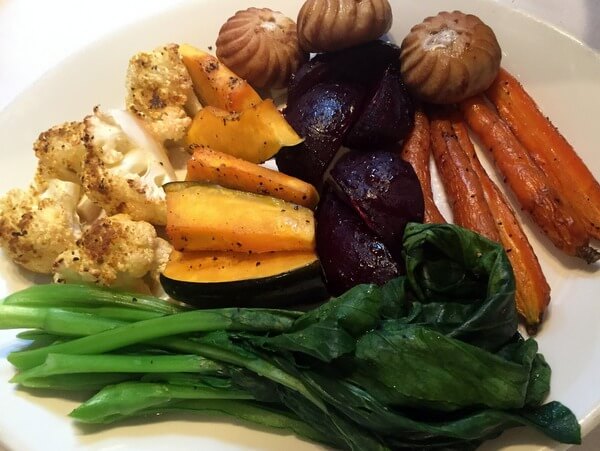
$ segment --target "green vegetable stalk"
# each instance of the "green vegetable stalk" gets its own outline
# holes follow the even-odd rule
[[[292,431],[302,437],[338,448],[357,450],[424,449],[469,450],[513,427],[529,426],[562,443],[581,443],[578,420],[568,408],[556,401],[543,404],[550,390],[550,370],[533,339],[524,340],[518,333],[512,270],[501,246],[458,226],[409,224],[403,240],[406,275],[381,286],[361,285],[307,313],[262,309],[221,309],[194,311],[152,297],[118,293],[92,287],[62,285],[38,286],[9,296],[0,307],[0,328],[32,328],[19,336],[33,341],[32,348],[12,353],[7,357],[20,371],[12,381],[30,387],[100,390],[70,414],[78,422],[109,423],[131,417],[186,411],[210,417],[223,415],[264,426]]]
[[[5,298],[4,305],[13,305],[47,307],[104,307],[108,306],[125,308],[165,314],[171,314],[188,310],[190,308],[177,304],[171,303],[150,295],[121,292],[115,290],[94,285],[63,284],[52,284],[50,285],[35,285],[12,294]]]
[[[124,382],[119,384],[107,386],[86,402],[71,412],[70,416],[82,422],[93,423],[109,423],[135,414],[140,411],[163,404],[174,399],[253,399],[252,395],[239,390],[229,388],[225,390],[208,386],[197,385],[193,386],[180,386],[163,383],[135,382]]]
[[[270,312],[259,310],[224,309],[218,310],[190,311],[123,325],[119,327],[101,331],[96,334],[79,338],[68,342],[33,350],[14,352],[7,359],[19,369],[27,369],[42,363],[49,353],[66,354],[97,354],[110,351],[134,344],[154,339],[187,333],[197,333],[224,330],[247,330],[257,332],[279,332],[287,330],[292,325],[293,320],[288,313]]]
[[[35,379],[62,374],[95,373],[142,373],[187,372],[206,374],[216,374],[224,372],[225,368],[214,361],[195,355],[116,355],[112,354],[94,355],[79,355],[49,354],[43,364],[17,374],[10,382],[22,383],[30,379]]]
[[[148,416],[159,414],[182,412],[195,414],[210,418],[225,416],[237,420],[241,420],[251,424],[294,433],[300,437],[331,446],[337,445],[331,438],[319,432],[290,412],[273,406],[245,401],[222,399],[203,400],[175,400],[167,402],[159,407],[140,410],[137,414]]]

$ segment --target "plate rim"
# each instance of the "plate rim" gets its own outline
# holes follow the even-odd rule
[[[212,3],[217,0],[182,0],[158,12],[119,26],[82,46],[69,55],[55,62],[37,78],[27,85],[0,110],[0,125],[10,115],[13,110],[18,109],[27,102],[27,98],[33,90],[60,71],[63,66],[70,64],[95,48],[102,47],[103,43],[117,35],[127,33],[130,28],[138,26],[148,21],[156,20],[163,14],[186,8],[199,9],[208,3]],[[491,8],[501,8],[512,14],[516,14],[522,16],[528,20],[534,21],[546,28],[551,32],[560,34],[563,39],[567,39],[579,46],[593,57],[600,63],[600,53],[557,25],[536,16],[532,13],[492,0],[476,0],[480,3],[485,3]],[[579,420],[583,436],[600,426],[600,403],[592,411]],[[1,435],[0,437],[0,450],[3,444]]]

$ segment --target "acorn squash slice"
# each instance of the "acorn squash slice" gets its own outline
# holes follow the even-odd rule
[[[199,182],[172,182],[163,186],[166,193],[167,215],[166,233],[175,249],[179,251],[225,251],[258,253],[276,251],[313,251],[315,247],[315,226],[313,210],[269,196],[245,192]]]
[[[183,252],[173,251],[160,280],[165,292],[174,299],[202,308],[208,308],[232,306],[245,307],[282,307],[297,304],[311,304],[323,301],[328,295],[322,279],[321,267],[316,254],[312,251],[271,252],[261,254],[232,252]]]
[[[259,104],[262,100],[258,93],[254,90],[248,82],[235,74],[214,56],[187,44],[181,44],[178,50],[192,80],[194,91],[204,106],[214,106],[229,111],[241,111]]]
[[[195,115],[189,128],[185,140],[186,145],[204,145],[212,148],[255,163],[261,163],[271,158],[283,147],[297,145],[303,141],[277,108],[270,98],[262,101],[257,105],[239,112],[230,112],[211,106],[206,106]]]

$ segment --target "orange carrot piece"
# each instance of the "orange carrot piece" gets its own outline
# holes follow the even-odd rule
[[[275,197],[283,200],[314,209],[320,200],[316,188],[312,185],[296,178],[225,153],[216,151],[204,146],[191,145],[193,153],[187,164],[186,181],[201,181],[220,185],[227,188]]]
[[[600,240],[600,184],[566,139],[540,110],[535,102],[528,94],[518,80],[505,70],[501,69],[496,80],[487,91],[487,95],[498,111],[500,115],[549,179],[554,182],[554,187],[572,207],[575,213],[585,225],[588,235]]]
[[[453,118],[452,127],[461,146],[469,159],[471,167],[478,177],[481,184],[486,201],[496,222],[501,242],[505,249],[514,271],[516,283],[516,307],[525,320],[529,333],[535,333],[542,320],[545,311],[550,301],[550,289],[536,255],[513,210],[499,189],[489,177],[479,160],[470,138],[466,125],[462,120]]]
[[[577,256],[590,263],[600,259],[600,253],[589,246],[589,237],[584,225],[574,214],[568,202],[564,200],[558,192],[549,185],[544,174],[529,154],[494,110],[488,106],[483,96],[479,95],[461,102],[460,107],[468,124],[492,153],[496,164],[511,188],[523,209],[527,211],[542,230],[557,247],[570,255]]]
[[[452,209],[455,223],[478,233],[496,242],[500,242],[500,238],[491,212],[485,200],[483,190],[477,176],[470,168],[470,164],[467,156],[461,147],[456,136],[453,131],[451,121],[446,117],[437,115],[431,119],[431,139],[433,155],[444,186],[445,191]]]
[[[434,202],[431,184],[431,179],[429,167],[430,155],[430,130],[429,121],[425,113],[421,110],[417,110],[415,114],[415,121],[413,129],[405,141],[400,156],[412,166],[420,182],[423,193],[425,210],[424,219],[424,223],[446,223],[446,221]]]

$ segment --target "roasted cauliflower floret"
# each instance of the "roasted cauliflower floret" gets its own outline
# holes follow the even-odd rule
[[[128,215],[120,214],[101,218],[85,229],[80,239],[57,257],[54,263],[55,282],[80,283],[92,283],[126,289],[149,291],[149,281],[151,286],[157,282],[158,276],[165,266],[172,248],[169,243],[157,236],[155,228],[149,223],[142,221],[133,221]]]
[[[43,179],[51,179],[55,178],[75,183],[80,183],[80,178],[82,167],[86,152],[84,141],[85,128],[83,122],[68,122],[60,125],[55,126],[40,134],[37,140],[34,144],[34,150],[39,161],[38,168]]]
[[[10,258],[16,263],[34,272],[48,274],[52,273],[53,263],[57,256],[66,249],[72,246],[81,235],[79,220],[75,211],[80,197],[80,187],[75,184],[54,179],[45,180],[37,175],[36,182],[27,190],[13,189],[0,199],[0,244]]]
[[[86,117],[84,121],[86,134],[86,156],[82,173],[82,185],[87,196],[106,211],[108,215],[123,213],[129,214],[134,220],[147,221],[156,225],[164,225],[166,221],[166,209],[165,194],[162,188],[164,183],[176,180],[175,174],[164,148],[146,128],[143,122],[130,112],[118,110],[103,112],[96,108],[93,115]]]
[[[183,138],[191,122],[191,117],[200,109],[200,105],[194,93],[191,79],[182,61],[176,44],[170,44],[150,52],[138,53],[130,59],[126,81],[127,90],[126,105],[127,109],[140,117],[147,122],[151,130],[163,143],[167,141],[178,141]]]

